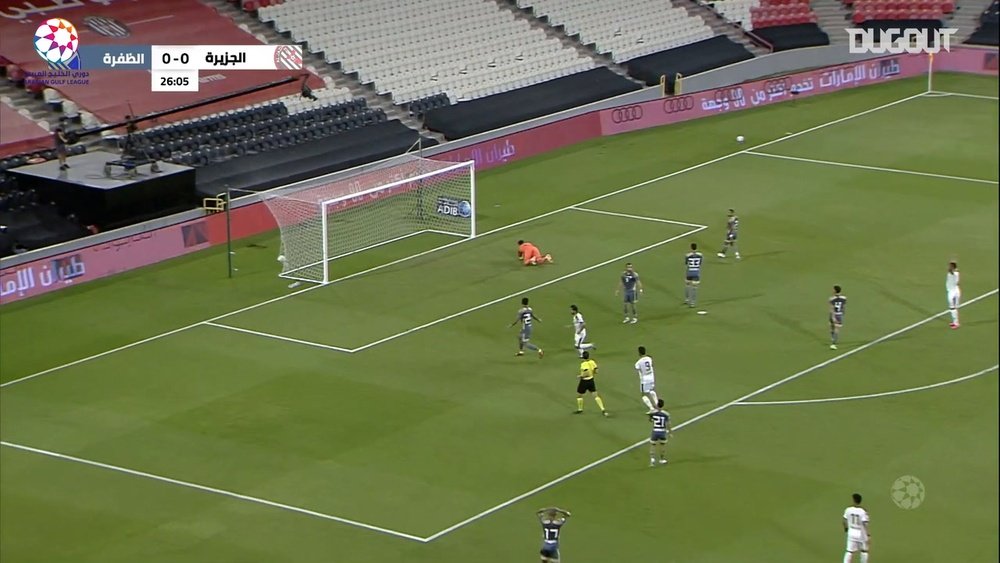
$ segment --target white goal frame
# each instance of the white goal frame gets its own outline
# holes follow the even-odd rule
[[[325,284],[330,282],[330,265],[332,261],[423,234],[435,234],[470,239],[477,237],[475,162],[471,160],[453,163],[404,155],[408,160],[396,163],[391,161],[375,168],[339,178],[326,183],[298,187],[294,184],[274,191],[283,193],[268,193],[263,199],[282,230],[282,271],[278,277],[296,281]],[[333,221],[340,213],[386,201],[425,188],[415,187],[392,193],[396,188],[464,170],[468,172],[468,201],[471,207],[467,229],[421,228],[383,240],[379,240],[358,248],[339,252],[330,246],[331,236],[335,236]],[[290,250],[286,245],[286,228],[301,227],[300,223],[307,223],[309,216],[290,224],[284,224],[273,206],[276,200],[284,200],[304,207],[315,206],[320,218],[318,229],[322,241],[321,253],[316,260],[290,267],[286,262]],[[388,172],[412,163],[425,163],[444,166],[434,170],[396,180],[359,191],[350,191],[351,182],[371,174]],[[324,190],[343,186],[347,192],[332,198],[315,197],[323,194]],[[322,276],[304,274],[322,265]],[[416,197],[420,202],[423,194],[418,193]],[[436,197],[432,191],[427,197]],[[376,196],[385,191],[383,198]],[[311,198],[309,192],[316,192]]]

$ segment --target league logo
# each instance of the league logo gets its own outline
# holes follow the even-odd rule
[[[79,37],[75,26],[70,22],[61,18],[51,18],[37,28],[34,38],[34,46],[40,57],[47,61],[50,67],[65,70],[78,70],[82,67],[78,52],[79,48]]]

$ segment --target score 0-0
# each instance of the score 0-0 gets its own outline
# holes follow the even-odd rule
[[[197,92],[199,84],[199,62],[198,57],[192,54],[192,46],[157,46],[153,45],[151,51],[151,73],[152,79],[151,88],[152,92]]]

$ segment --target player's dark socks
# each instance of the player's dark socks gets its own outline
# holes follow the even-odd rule
[[[539,348],[537,346],[529,342],[528,343],[524,343],[524,347],[525,347],[529,350],[538,352]]]

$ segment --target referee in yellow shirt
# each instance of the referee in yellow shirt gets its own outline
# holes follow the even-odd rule
[[[582,361],[580,365],[580,372],[578,376],[577,396],[577,409],[574,413],[579,414],[583,412],[584,404],[584,395],[588,392],[593,393],[595,401],[605,417],[609,416],[603,402],[597,391],[595,379],[598,369],[597,363],[591,359],[588,351],[582,352]]]

